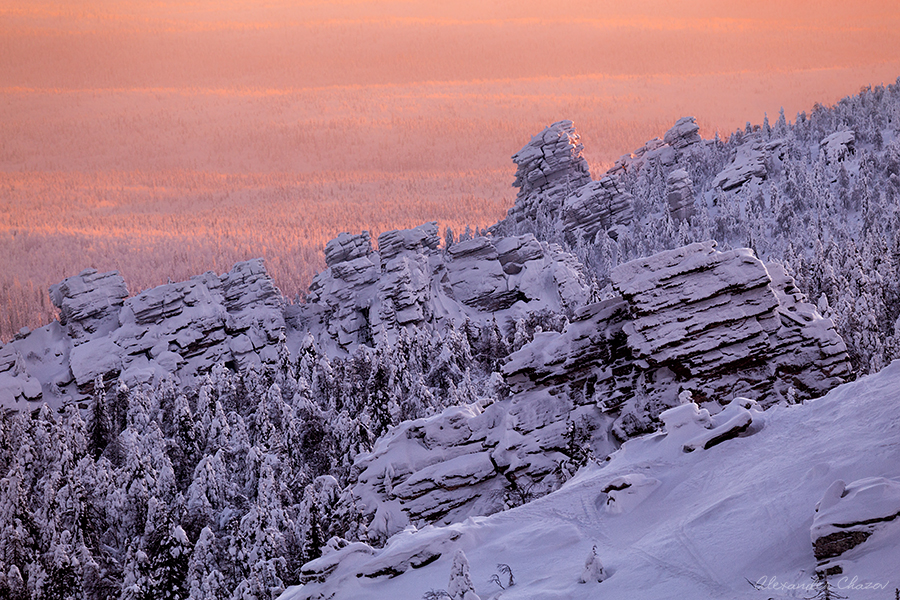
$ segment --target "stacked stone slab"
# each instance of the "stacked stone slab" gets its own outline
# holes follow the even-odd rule
[[[584,148],[572,121],[566,120],[554,123],[532,138],[530,142],[511,157],[517,166],[516,178],[513,186],[519,188],[515,205],[510,210],[507,218],[512,226],[510,231],[517,231],[516,225],[537,221],[540,215],[555,215],[567,197],[591,181],[587,162],[582,155]]]
[[[699,128],[694,117],[687,116],[677,120],[675,124],[664,136],[663,141],[676,151],[682,151],[697,143],[701,142],[701,138],[699,134]]]
[[[703,141],[699,134],[699,128],[694,117],[681,117],[671,129],[666,132],[663,139],[655,138],[647,142],[643,146],[632,153],[623,155],[608,172],[607,176],[618,176],[649,164],[658,164],[665,173],[677,168],[680,164],[682,168],[686,167],[693,152],[707,142]]]
[[[670,215],[676,222],[684,220],[688,218],[694,214],[694,198],[693,183],[687,171],[680,169],[676,169],[667,176],[666,185],[666,195]]]
[[[50,298],[59,311],[59,321],[66,329],[68,335],[76,345],[85,341],[97,333],[107,333],[119,325],[117,316],[128,293],[125,281],[117,271],[98,273],[96,269],[86,269],[77,276],[68,278],[56,285],[49,287]]]
[[[770,151],[760,138],[758,134],[754,134],[750,139],[746,141],[735,150],[733,158],[725,168],[714,180],[712,185],[724,191],[729,191],[741,188],[746,183],[753,179],[764,180],[768,175],[767,162]]]
[[[384,338],[390,341],[403,328],[424,326],[437,327],[467,318],[476,323],[496,319],[503,323],[543,309],[557,312],[583,304],[587,297],[588,288],[574,257],[549,244],[538,242],[532,234],[504,237],[475,237],[440,250],[437,223],[428,223],[412,229],[385,232],[379,238],[377,251],[370,248],[367,233],[360,236],[343,235],[325,249],[329,267],[314,278],[305,305],[297,310],[295,328],[312,330],[322,348],[351,352],[358,344],[375,345]]]
[[[620,265],[611,272],[612,285],[621,297],[584,309],[563,333],[547,333],[539,353],[527,346],[514,355],[504,369],[515,390],[538,385],[573,390],[588,384],[609,408],[621,406],[634,377],[642,377],[641,394],[659,399],[659,406],[673,405],[680,390],[691,390],[695,399],[725,402],[735,395],[749,396],[766,406],[789,397],[799,399],[820,396],[851,375],[845,346],[829,319],[823,318],[812,304],[808,304],[779,264],[766,266],[747,249],[720,252],[712,241],[691,245]],[[594,356],[603,357],[596,364],[585,366]]]
[[[630,225],[633,215],[633,197],[619,186],[614,178],[608,176],[596,181],[590,182],[565,199],[562,214],[562,229],[567,242],[574,244],[579,239],[593,241],[598,232],[606,232],[618,225]]]
[[[184,282],[166,284],[128,298],[124,281],[117,272],[104,273],[88,270],[51,288],[51,297],[60,312],[60,321],[15,340],[0,351],[0,403],[9,404],[23,399],[59,402],[93,392],[96,381],[101,379],[108,383],[120,377],[129,385],[157,380],[171,373],[186,383],[209,371],[216,363],[226,363],[241,371],[277,363],[285,337],[285,322],[281,295],[266,272],[261,258],[240,263],[220,277],[210,271]],[[20,355],[19,348],[43,346],[45,356],[34,365]],[[4,369],[6,356],[14,357],[10,368]]]
[[[514,186],[519,188],[515,204],[509,211],[507,218],[490,229],[497,236],[526,231],[535,233],[543,239],[575,245],[582,240],[588,243],[596,243],[598,233],[605,233],[616,239],[619,226],[632,224],[634,199],[621,183],[621,177],[629,170],[647,163],[658,163],[665,173],[679,173],[671,181],[672,216],[677,219],[689,218],[693,210],[693,192],[688,174],[678,165],[686,166],[693,151],[702,143],[694,117],[683,117],[665,135],[664,140],[652,140],[634,154],[622,157],[604,177],[596,181],[590,178],[580,138],[571,121],[560,121],[546,128],[512,157],[517,167]]]

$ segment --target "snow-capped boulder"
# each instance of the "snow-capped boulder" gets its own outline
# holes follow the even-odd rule
[[[855,145],[856,139],[855,132],[851,130],[846,130],[833,133],[822,139],[820,143],[820,150],[823,154],[827,163],[831,164],[839,162],[855,154]]]
[[[683,452],[691,452],[702,449],[706,450],[724,442],[742,435],[758,431],[761,427],[758,422],[761,418],[761,412],[755,402],[742,398],[736,398],[726,406],[724,410],[716,415],[712,416],[707,430],[694,437],[683,445]],[[751,425],[757,424],[755,428],[751,430]]]
[[[819,563],[819,570],[830,573],[841,572],[833,559],[840,557],[850,550],[862,544],[877,531],[890,525],[900,516],[900,482],[882,477],[872,477],[853,482],[848,485],[839,480],[830,485],[817,505],[810,532],[815,556]]]
[[[610,514],[621,514],[630,512],[643,502],[660,484],[660,480],[638,473],[615,477],[610,483],[603,487],[602,492],[607,495],[605,506],[606,512]]]
[[[344,543],[340,548],[333,549],[326,546],[325,551],[321,557],[308,562],[304,564],[300,575],[301,583],[306,584],[312,584],[324,582],[342,563],[353,562],[360,556],[367,557],[375,554],[376,550],[367,544],[360,542]]]
[[[88,340],[96,334],[108,333],[118,325],[117,315],[128,293],[124,280],[117,271],[98,273],[96,269],[86,269],[77,276],[68,278],[60,283],[50,287],[50,298],[59,311],[60,323],[66,327],[68,335],[75,345]]]
[[[700,142],[699,128],[694,117],[687,116],[678,119],[673,127],[667,131],[664,136],[663,141],[677,151],[683,150]]]
[[[728,191],[739,188],[754,178],[761,180],[766,178],[767,174],[766,160],[767,154],[765,146],[758,136],[754,136],[738,147],[734,156],[731,161],[726,167],[713,181],[712,186],[717,187],[724,191]]]

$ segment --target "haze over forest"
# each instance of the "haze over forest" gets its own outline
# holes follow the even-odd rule
[[[434,220],[457,231],[495,223],[514,202],[512,154],[545,125],[565,117],[576,121],[595,177],[621,155],[664,132],[679,116],[695,115],[705,137],[728,134],[748,120],[776,119],[781,106],[790,120],[816,102],[831,103],[867,85],[893,82],[900,73],[900,16],[890,2],[719,3],[714,1],[619,3],[569,2],[559,7],[540,2],[269,2],[262,8],[251,2],[29,2],[0,1],[0,338],[7,340],[23,325],[34,327],[53,318],[46,287],[87,267],[121,270],[132,292],[211,269],[222,272],[239,260],[261,255],[286,297],[301,293],[322,264],[321,246],[340,231],[382,231]]]

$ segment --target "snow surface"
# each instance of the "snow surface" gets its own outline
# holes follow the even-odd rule
[[[404,531],[373,555],[357,551],[345,557],[326,581],[287,589],[280,600],[315,598],[420,598],[427,590],[447,587],[453,553],[461,548],[467,555],[476,592],[483,598],[523,599],[634,598],[801,598],[813,595],[809,587],[816,565],[809,533],[819,505],[820,519],[845,503],[825,494],[838,481],[850,481],[854,497],[886,490],[892,503],[900,476],[900,361],[896,361],[879,373],[838,387],[823,398],[800,405],[774,407],[765,412],[765,426],[707,449],[686,453],[663,432],[629,441],[605,463],[584,468],[559,491],[516,509],[451,525]],[[853,599],[889,598],[900,584],[900,519],[881,525],[870,538],[831,563],[841,564],[844,574],[830,578],[838,592]],[[640,502],[621,512],[607,510],[609,494],[602,491],[614,483],[640,487]],[[595,545],[607,579],[599,583],[578,583],[587,557]],[[680,430],[702,425],[702,416],[685,404],[667,419]],[[504,591],[489,581],[498,563],[510,565],[517,583]],[[435,543],[441,557],[417,568],[404,569],[412,556],[420,555]],[[403,575],[363,577],[394,564],[400,565]],[[755,408],[734,404],[733,413],[757,412]],[[762,584],[758,591],[747,580]]]

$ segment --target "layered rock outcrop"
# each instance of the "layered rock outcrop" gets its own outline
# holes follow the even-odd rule
[[[605,177],[598,181],[591,179],[580,138],[571,121],[560,121],[549,126],[512,157],[517,166],[516,178],[513,186],[519,188],[515,204],[509,211],[507,218],[491,230],[498,235],[526,232],[538,232],[546,239],[564,239],[571,244],[581,237],[592,240],[598,231],[606,231],[616,226],[630,224],[632,217],[632,197],[618,186],[615,178]]]
[[[728,191],[737,189],[753,179],[764,180],[768,173],[766,164],[768,155],[766,146],[757,134],[737,148],[733,157],[727,166],[713,181],[712,186],[719,188],[723,191]]]
[[[574,423],[589,416],[592,407],[576,407],[568,397],[541,392],[531,395],[522,395],[482,407],[475,405],[448,408],[440,415],[403,423],[381,438],[371,453],[360,457],[354,465],[355,480],[351,490],[356,506],[369,520],[368,530],[372,539],[385,539],[409,525],[458,522],[469,516],[490,514],[528,501],[558,488],[575,469],[567,452],[567,434]]]
[[[694,117],[687,116],[677,120],[675,124],[664,136],[663,141],[676,151],[681,151],[702,141],[699,132],[699,128]]]
[[[322,348],[349,352],[360,343],[375,344],[385,335],[390,339],[403,327],[427,324],[438,326],[443,322],[468,318],[474,321],[515,319],[540,310],[558,312],[585,303],[589,290],[575,258],[546,243],[540,243],[530,234],[506,237],[478,237],[458,242],[445,250],[438,249],[437,223],[428,223],[413,229],[385,232],[379,238],[377,251],[372,249],[367,234],[340,237],[326,247],[327,268],[314,279],[306,302],[290,320],[297,328],[314,331]]]
[[[614,178],[607,176],[599,180],[588,183],[566,199],[563,206],[561,225],[566,241],[574,245],[580,238],[589,241],[593,241],[598,232],[606,232],[618,225],[630,225],[633,215],[633,199],[630,193],[621,188]]]
[[[666,185],[666,196],[668,205],[669,213],[674,220],[681,221],[688,218],[694,214],[694,196],[693,183],[687,171],[680,169],[676,169],[667,176]]]
[[[656,397],[661,406],[672,405],[680,390],[690,389],[697,400],[725,400],[737,394],[748,396],[767,406],[790,397],[798,400],[823,394],[850,375],[846,347],[832,324],[804,299],[780,264],[765,265],[744,248],[720,253],[713,242],[703,242],[624,264],[612,270],[613,288],[622,296],[582,309],[562,334],[546,333],[539,348],[529,346],[514,354],[504,370],[514,390],[536,386],[573,391],[584,387],[602,399],[606,408],[616,408],[641,393],[643,402]]]
[[[76,345],[99,333],[108,333],[118,326],[118,314],[128,293],[125,281],[117,271],[98,273],[96,269],[86,269],[77,276],[68,278],[56,285],[50,287],[49,293],[51,300],[59,310],[60,324],[64,326],[68,335]]]
[[[158,286],[128,299],[124,279],[116,272],[104,273],[88,270],[51,288],[51,297],[61,313],[60,321],[22,337],[3,348],[1,356],[17,356],[18,367],[10,367],[0,378],[1,401],[6,404],[23,399],[59,402],[66,396],[74,397],[91,392],[99,377],[109,381],[120,376],[127,385],[151,381],[172,373],[186,382],[208,371],[218,362],[230,363],[239,370],[276,363],[286,334],[281,295],[264,269],[261,258],[240,263],[221,277],[211,272],[194,277],[187,281]]]
[[[353,492],[363,512],[371,516],[373,532],[387,536],[411,523],[453,522],[475,514],[489,514],[530,496],[554,489],[566,478],[566,466],[586,449],[577,443],[585,431],[594,455],[603,456],[616,447],[607,430],[621,440],[659,427],[661,414],[668,430],[675,430],[686,407],[668,410],[688,400],[703,404],[706,422],[684,435],[668,435],[682,452],[700,451],[753,431],[764,406],[822,395],[849,375],[846,348],[830,322],[801,296],[779,265],[765,265],[745,249],[718,252],[713,241],[695,244],[621,265],[612,271],[613,286],[620,296],[579,308],[561,333],[543,332],[509,358],[502,370],[514,395],[488,406],[455,407],[435,417],[402,424],[380,441],[373,452],[357,461]]]
[[[681,165],[686,166],[686,162],[695,150],[701,148],[704,143],[699,134],[699,128],[694,117],[683,117],[676,121],[675,125],[665,133],[663,139],[657,138],[649,141],[643,146],[632,153],[621,156],[607,175],[620,175],[627,172],[638,169],[648,164],[658,164],[663,168],[664,173]]]
[[[582,155],[584,148],[572,121],[567,120],[554,123],[532,138],[530,142],[511,157],[517,166],[516,177],[513,186],[519,188],[515,205],[510,209],[507,219],[512,226],[510,231],[517,231],[516,225],[526,225],[558,212],[564,200],[577,190],[591,181],[587,162]]]
[[[440,249],[436,223],[427,223],[413,229],[383,232],[374,251],[368,233],[340,235],[325,247],[327,269],[315,277],[305,304],[286,306],[259,259],[240,263],[221,277],[211,272],[180,282],[160,286],[129,298],[121,275],[88,270],[53,287],[50,294],[60,311],[61,321],[21,337],[0,350],[0,403],[12,405],[19,401],[44,399],[53,403],[90,393],[99,376],[108,382],[120,376],[127,385],[152,381],[172,372],[187,383],[221,362],[241,371],[277,363],[289,347],[287,337],[302,338],[311,333],[322,348],[331,353],[352,351],[360,344],[374,345],[384,337],[391,340],[402,327],[437,326],[458,320],[510,322],[544,310],[557,314],[585,303],[589,288],[574,257],[529,235],[500,238],[479,237],[460,242],[445,250]]]

